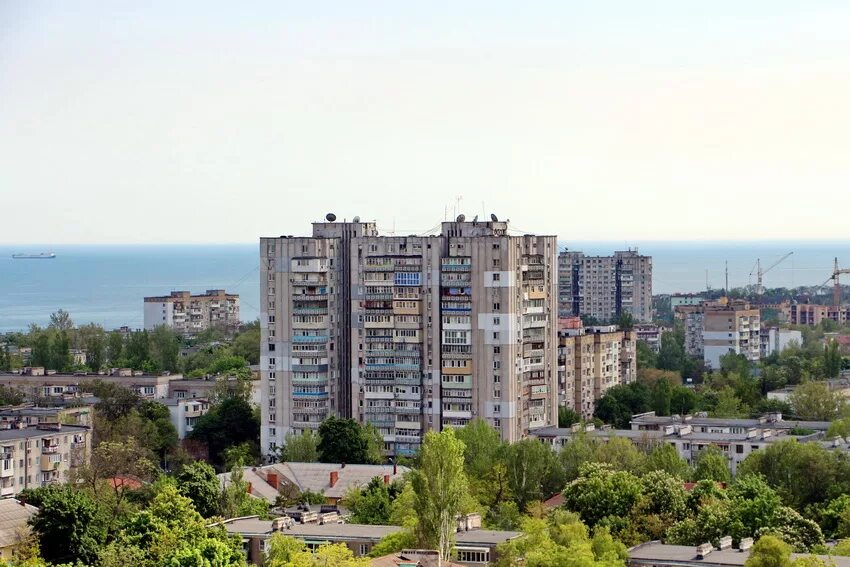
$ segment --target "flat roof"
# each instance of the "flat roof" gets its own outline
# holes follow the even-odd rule
[[[592,431],[586,431],[581,430],[574,432],[568,428],[546,427],[538,429],[531,430],[530,434],[539,438],[567,438],[583,434],[591,437],[600,438],[617,437],[635,440],[654,440],[681,439],[693,442],[728,443],[765,442],[769,443],[783,440],[816,441],[817,439],[811,435],[805,436],[790,435],[784,432],[774,435],[763,437],[761,435],[749,436],[745,433],[721,433],[692,431],[688,433],[675,432],[667,434],[662,430],[646,430],[596,429]],[[764,430],[772,429],[765,426]]]
[[[696,547],[690,546],[668,545],[654,541],[638,545],[630,549],[629,554],[630,562],[637,563],[649,563],[653,565],[676,566],[707,566],[712,565],[738,567],[744,565],[750,554],[750,550],[742,551],[735,549],[713,550],[703,559],[697,558]],[[850,557],[817,555],[828,565],[832,564],[838,567],[850,567]],[[792,559],[810,556],[807,554],[799,554],[793,553]]]
[[[353,539],[376,540],[405,529],[400,526],[349,524],[300,524],[296,523],[290,528],[285,528],[280,531],[284,534],[302,538],[331,539],[342,539],[349,540]],[[456,533],[456,543],[464,545],[494,545],[523,536],[522,532],[474,529],[466,531],[460,531]],[[225,520],[223,524],[228,533],[246,536],[256,536],[269,535],[273,533],[271,520],[261,520],[255,517]]]
[[[31,427],[20,429],[0,429],[0,441],[5,441],[43,437],[56,435],[60,435],[64,433],[73,433],[86,431],[90,431],[90,428],[84,426],[70,425],[63,424],[60,429],[56,430],[42,429],[35,427]]]
[[[368,525],[358,524],[296,524],[289,528],[285,528],[280,531],[285,534],[303,538],[342,539],[379,539],[402,530],[401,526]],[[263,520],[254,517],[226,520],[223,524],[228,533],[239,534],[244,536],[255,535],[269,535],[273,533],[271,520]]]

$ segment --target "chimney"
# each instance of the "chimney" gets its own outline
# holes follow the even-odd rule
[[[718,548],[720,550],[730,549],[732,546],[732,536],[724,536],[720,538]]]
[[[341,463],[341,467],[343,470],[346,466],[346,465],[345,462]]]
[[[397,463],[394,460],[393,462],[393,476],[397,475],[398,473]]]
[[[334,487],[338,480],[339,475],[338,471],[331,471],[329,481],[330,487]]]
[[[742,551],[746,551],[750,549],[753,545],[753,538],[742,538],[739,543],[739,549]]]
[[[389,485],[390,483],[390,474],[389,476],[388,474],[383,476],[383,480],[385,485]]]
[[[266,477],[267,483],[271,486],[276,489],[278,489],[278,476],[276,472],[268,472]]]
[[[710,554],[713,548],[710,543],[706,543],[699,545],[696,549],[697,559],[703,559]]]

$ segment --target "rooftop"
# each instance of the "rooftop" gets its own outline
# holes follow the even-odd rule
[[[397,466],[395,474],[393,465],[366,465],[360,464],[346,465],[331,463],[305,463],[288,462],[258,467],[245,467],[243,471],[245,481],[250,482],[253,494],[273,502],[278,494],[278,488],[270,485],[267,479],[269,473],[277,474],[279,481],[287,482],[296,486],[302,492],[307,490],[322,493],[329,498],[340,499],[352,486],[365,486],[375,477],[383,478],[388,475],[391,482],[402,477],[409,469],[403,466]],[[229,473],[223,473],[218,476],[226,484],[229,480]],[[331,473],[336,473],[336,481],[332,487],[330,481]]]
[[[689,546],[668,545],[653,541],[629,549],[630,563],[637,564],[650,564],[654,566],[684,567],[699,566],[723,566],[736,567],[743,566],[750,554],[749,550],[743,551],[736,549],[713,550],[703,559],[698,558],[695,547]],[[830,556],[817,556],[827,564],[837,567],[850,567],[850,557]],[[792,554],[792,559],[799,557],[807,557],[807,554]]]
[[[21,439],[30,439],[51,436],[64,433],[77,433],[90,431],[89,427],[74,425],[68,425],[62,424],[60,428],[56,429],[42,429],[38,427],[29,427],[21,429],[0,429],[0,442]]]
[[[14,499],[0,499],[0,548],[4,548],[19,543],[21,536],[29,531],[28,524],[29,519],[38,512],[37,508]]]

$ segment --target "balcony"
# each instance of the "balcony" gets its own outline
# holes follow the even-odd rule
[[[41,458],[41,470],[43,471],[54,470],[58,469],[61,463],[61,459],[55,458],[59,455],[54,456],[50,455],[43,455]]]
[[[15,490],[14,486],[3,486],[5,487],[0,487],[0,497],[7,497],[12,496],[15,494]]]
[[[328,364],[292,364],[291,368],[293,372],[328,372]]]
[[[14,477],[15,470],[14,467],[14,461],[11,459],[7,459],[2,461],[2,466],[0,466],[0,478],[7,478]]]
[[[46,455],[59,453],[58,452],[59,448],[58,445],[48,445],[42,447],[42,454]]]
[[[300,343],[302,344],[307,343],[311,344],[320,343],[324,343],[328,341],[328,335],[292,335],[292,343]]]

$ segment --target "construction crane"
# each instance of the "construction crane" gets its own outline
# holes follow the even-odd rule
[[[840,307],[841,302],[842,292],[839,277],[842,274],[850,274],[850,269],[844,268],[845,269],[839,268],[837,256],[834,260],[834,268],[832,276],[826,281],[833,280],[833,306]]]
[[[763,276],[772,269],[792,255],[793,255],[793,251],[786,254],[765,269],[762,269],[760,259],[758,259],[756,264],[750,273],[750,279],[755,272],[757,276],[756,294],[761,296],[764,292],[763,281]]]

